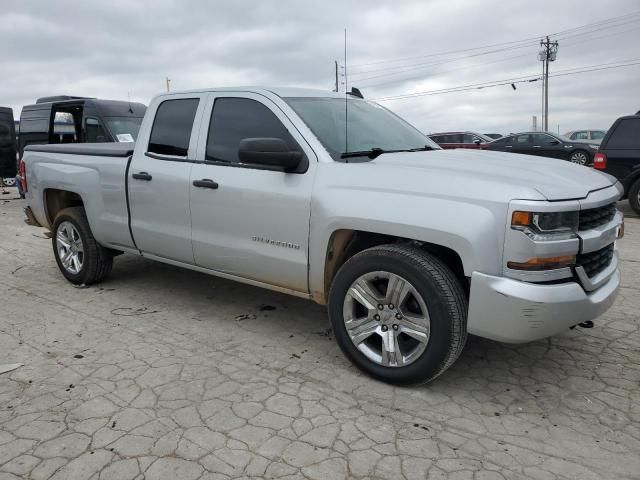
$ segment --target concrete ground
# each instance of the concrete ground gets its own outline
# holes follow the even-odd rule
[[[551,339],[515,347],[471,337],[459,361],[431,385],[397,389],[364,376],[343,357],[330,333],[325,309],[309,302],[126,255],[117,258],[111,277],[101,285],[80,289],[66,282],[57,269],[45,231],[23,224],[22,203],[12,193],[0,196],[0,364],[22,362],[25,366],[0,376],[0,479],[131,479],[306,478],[327,480],[343,478],[516,479],[640,479],[640,288],[640,219],[631,217],[627,206],[626,238],[620,243],[624,283],[614,307],[589,330],[577,328]]]

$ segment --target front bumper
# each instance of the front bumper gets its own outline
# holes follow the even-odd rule
[[[472,274],[467,328],[469,333],[494,340],[510,343],[522,343],[540,339],[555,335],[579,323],[594,319],[604,313],[614,303],[620,283],[620,271],[616,268],[597,290],[586,292],[580,284],[575,282],[547,285],[528,283],[503,277],[492,276],[476,272]]]

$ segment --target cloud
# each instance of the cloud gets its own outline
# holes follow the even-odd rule
[[[7,3],[0,14],[0,104],[11,106],[18,117],[22,105],[33,103],[37,97],[60,94],[83,95],[148,102],[164,88],[164,77],[169,76],[175,89],[238,85],[287,85],[331,89],[334,81],[334,60],[343,58],[343,28],[348,30],[348,71],[351,85],[360,86],[365,95],[372,98],[450,87],[526,75],[537,76],[542,72],[535,45],[450,61],[473,52],[434,57],[426,55],[542,36],[637,10],[637,0],[611,0],[587,4],[577,0],[557,2],[444,0],[368,1],[205,1],[131,1],[87,2],[37,0]],[[539,83],[519,84],[515,92],[510,86],[384,102],[425,132],[459,129],[506,132],[529,129],[532,115],[540,115],[541,92]],[[576,128],[608,127],[617,117],[640,109],[640,66],[551,79],[550,126],[564,131]],[[558,58],[550,72],[640,57],[640,22],[561,40]]]

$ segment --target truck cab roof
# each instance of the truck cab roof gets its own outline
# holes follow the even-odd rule
[[[209,92],[237,92],[237,91],[258,93],[263,94],[271,93],[283,98],[294,97],[313,97],[334,98],[345,99],[345,92],[335,92],[326,90],[294,87],[280,87],[258,86],[245,86],[243,87],[214,87],[202,89],[174,91],[160,94],[158,97],[166,96],[169,97],[178,94],[200,93]],[[354,97],[350,94],[348,98]]]

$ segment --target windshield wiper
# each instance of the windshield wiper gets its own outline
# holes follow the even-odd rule
[[[369,150],[347,152],[341,153],[341,158],[347,158],[360,157],[365,156],[371,159],[375,159],[382,154],[387,153],[412,152],[423,151],[427,151],[434,150],[434,148],[430,146],[426,145],[422,147],[410,149],[404,149],[386,150],[376,147]]]
[[[341,154],[341,158],[349,158],[365,156],[369,157],[370,159],[374,159],[380,155],[384,153],[388,153],[388,151],[376,147],[369,150],[357,151],[345,152]]]

